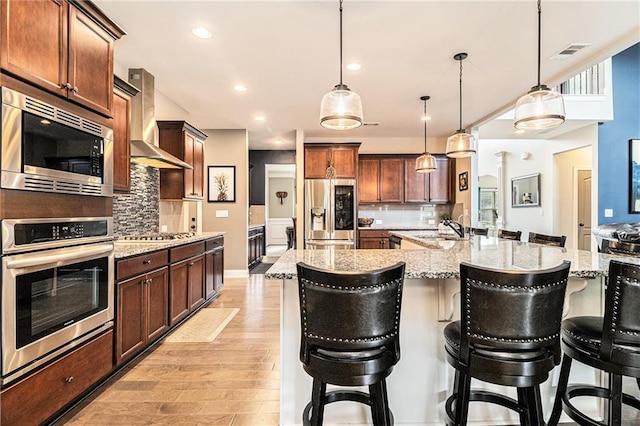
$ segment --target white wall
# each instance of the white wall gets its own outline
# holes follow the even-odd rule
[[[554,167],[554,154],[597,143],[597,125],[594,124],[549,140],[492,140],[484,139],[479,141],[479,150],[477,160],[477,175],[497,175],[497,165],[495,153],[505,151],[505,166],[503,172],[504,187],[506,193],[504,221],[503,228],[511,230],[523,230],[523,240],[527,239],[528,231],[550,234],[559,233],[560,229],[556,229],[558,225],[554,219],[558,213],[563,211],[554,198],[558,197],[556,188],[560,185],[568,184]],[[540,172],[541,192],[541,206],[525,207],[512,208],[510,198],[511,178],[527,175]],[[520,158],[522,153],[530,153],[527,159]]]

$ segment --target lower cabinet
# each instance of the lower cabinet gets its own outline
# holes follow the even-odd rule
[[[248,234],[248,268],[251,268],[259,263],[263,255],[265,255],[265,226],[260,226],[262,227],[250,228]]]
[[[359,230],[358,247],[360,249],[389,249],[389,232],[385,230]]]
[[[170,302],[169,306],[170,326],[172,326],[183,319],[191,312],[204,303],[204,260],[205,242],[199,242],[177,247],[170,249]]]
[[[224,241],[222,236],[205,240],[205,291],[204,296],[206,300],[208,300],[222,290],[224,284],[223,280],[224,266]]]
[[[118,304],[117,319],[116,364],[120,364],[138,353],[163,334],[169,328],[168,307],[169,296],[168,291],[169,285],[168,266],[128,279],[117,284],[117,300]]]
[[[0,421],[1,425],[37,425],[43,423],[112,371],[113,367],[113,330],[104,334],[78,348],[30,376],[3,390],[1,396]]]

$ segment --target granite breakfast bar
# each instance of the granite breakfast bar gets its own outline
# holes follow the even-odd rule
[[[396,232],[403,240],[403,250],[289,250],[267,272],[265,278],[280,280],[282,285],[281,324],[281,396],[280,425],[301,424],[302,411],[310,399],[311,379],[303,370],[299,358],[300,325],[296,268],[296,262],[303,262],[317,267],[339,271],[365,271],[391,265],[399,261],[406,262],[400,334],[401,344],[401,360],[387,380],[390,405],[397,425],[444,425],[444,402],[451,391],[454,373],[445,360],[443,330],[448,322],[459,318],[459,264],[463,261],[492,268],[526,270],[542,269],[554,266],[567,259],[572,262],[565,304],[564,315],[601,315],[603,302],[603,280],[606,275],[609,261],[614,256],[480,236],[458,241],[427,236],[417,231]],[[325,412],[325,423],[330,424],[367,424],[369,413],[367,407],[355,403],[344,402],[329,406]],[[479,403],[470,405],[469,424],[515,424],[519,421],[515,415],[500,407]],[[559,371],[557,367],[542,388],[545,412],[548,416]],[[600,383],[602,377],[585,367],[572,372],[572,377],[586,383]],[[486,388],[513,395],[512,389],[489,385]],[[405,241],[412,241],[418,249],[405,249]],[[596,407],[582,407],[592,412]],[[475,380],[471,386],[480,386]]]

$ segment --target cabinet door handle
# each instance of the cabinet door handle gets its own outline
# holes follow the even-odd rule
[[[68,83],[65,83],[60,85],[62,89],[63,88],[68,89],[72,89],[72,88],[71,84],[67,82]]]
[[[71,89],[73,92],[77,94],[78,92],[79,91],[77,86],[73,86]]]
[[[145,260],[142,261],[143,265],[147,265],[151,263],[151,260],[149,259]]]
[[[191,262],[189,263],[188,264],[189,267],[194,266],[194,262]]]
[[[64,380],[65,383],[70,384],[73,382],[74,378],[73,376],[68,376],[70,377],[66,377]]]
[[[151,284],[153,280],[154,279],[150,278],[146,280],[146,282],[147,284]]]

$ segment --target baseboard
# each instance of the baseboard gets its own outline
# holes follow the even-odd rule
[[[248,269],[238,270],[229,270],[225,269],[224,272],[224,277],[227,278],[248,278],[249,274]]]

